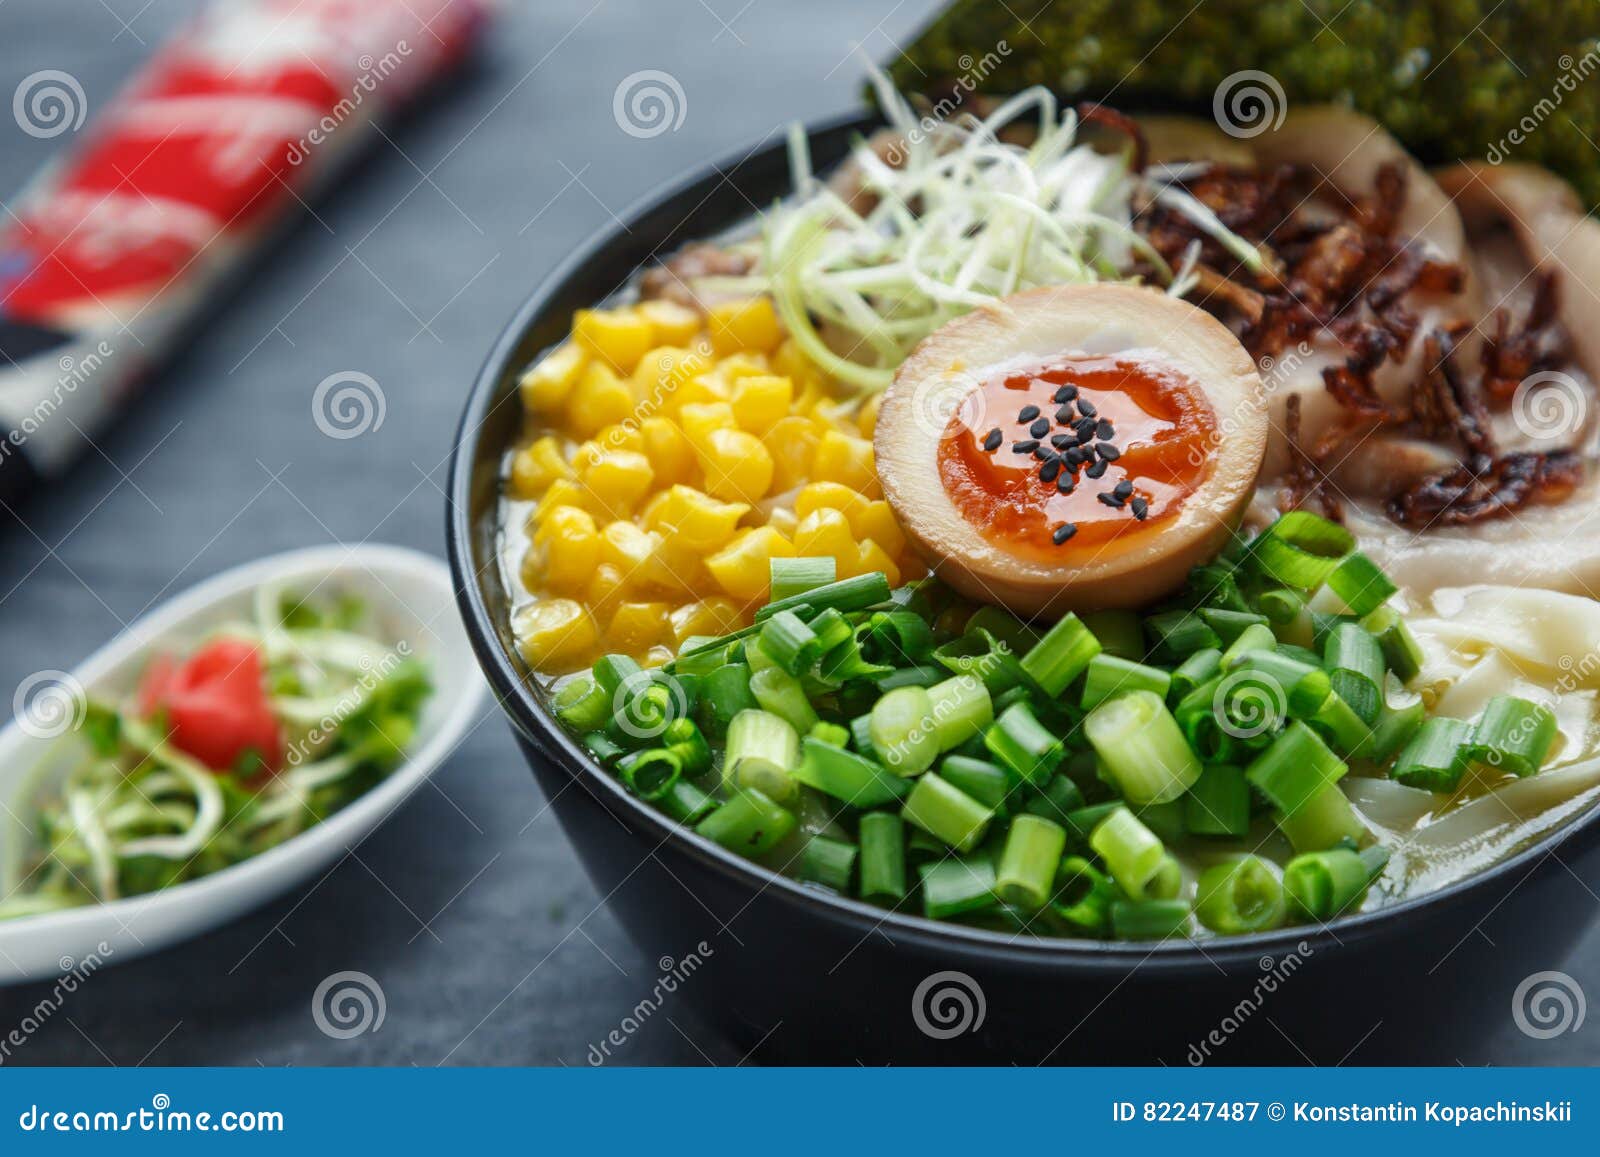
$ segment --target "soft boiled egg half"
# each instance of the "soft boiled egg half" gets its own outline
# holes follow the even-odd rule
[[[1178,588],[1191,568],[1214,557],[1236,527],[1253,492],[1267,443],[1268,425],[1262,381],[1251,358],[1229,330],[1205,311],[1156,290],[1127,284],[1093,284],[1024,291],[949,322],[920,344],[902,365],[881,404],[874,445],[884,491],[906,531],[935,573],[966,595],[1025,614],[1142,606]]]

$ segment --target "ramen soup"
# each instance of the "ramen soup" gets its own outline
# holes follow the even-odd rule
[[[590,311],[521,378],[526,434],[507,462],[501,551],[518,649],[552,712],[609,775],[701,837],[820,889],[930,918],[1058,937],[1147,940],[1252,933],[1378,908],[1466,877],[1587,812],[1600,796],[1600,605],[1592,374],[1600,336],[1583,278],[1600,278],[1600,231],[1557,178],[1515,165],[1423,171],[1380,126],[1342,109],[1303,109],[1247,143],[1171,117],[1154,128],[1098,107],[1079,114],[1035,90],[930,131],[886,85],[879,94],[891,124],[824,182],[795,138],[795,195],[733,235],[689,247]]]

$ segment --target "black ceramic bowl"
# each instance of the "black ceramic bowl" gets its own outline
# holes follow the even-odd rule
[[[640,978],[640,997],[650,1008],[682,1000],[762,1059],[821,1062],[1169,1063],[1452,1062],[1470,1055],[1473,1038],[1510,1020],[1513,989],[1525,975],[1559,966],[1596,910],[1585,879],[1595,876],[1600,827],[1595,815],[1477,876],[1439,892],[1331,925],[1202,943],[1118,944],[1013,937],[894,914],[779,877],[681,828],[629,795],[562,731],[531,689],[509,632],[497,550],[496,511],[503,460],[522,423],[515,380],[536,353],[566,336],[572,312],[607,297],[647,262],[687,242],[717,233],[789,190],[782,143],[717,164],[660,194],[572,256],[542,283],[508,326],[475,385],[459,431],[450,481],[449,550],[467,630],[526,756],[592,880],[663,978]],[[871,120],[855,116],[814,128],[810,139],[818,168],[839,160]]]

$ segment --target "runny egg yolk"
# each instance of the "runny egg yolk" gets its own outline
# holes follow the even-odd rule
[[[1176,515],[1209,474],[1217,427],[1216,415],[1200,386],[1177,368],[1162,361],[1128,354],[1104,357],[1063,357],[1030,369],[1010,369],[981,383],[950,418],[937,452],[940,481],[956,508],[989,542],[1019,556],[1055,562],[1154,532]]]

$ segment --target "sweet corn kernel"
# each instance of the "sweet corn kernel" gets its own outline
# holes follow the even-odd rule
[[[581,589],[587,582],[600,557],[600,540],[594,519],[589,513],[576,507],[566,506],[557,509],[543,522],[534,537],[535,546],[542,547],[545,587],[568,593]]]
[[[648,417],[641,422],[640,429],[644,452],[650,461],[657,487],[693,481],[696,469],[696,458],[693,448],[679,426],[667,417]]]
[[[535,602],[519,610],[513,617],[513,632],[525,661],[534,668],[554,673],[577,668],[588,663],[598,643],[598,633],[590,612],[581,604],[571,599],[559,598]]]
[[[684,408],[694,405],[726,402],[731,396],[731,391],[726,381],[715,373],[702,373],[689,378],[680,384],[671,396],[669,409],[676,411],[681,422]]]
[[[876,423],[883,399],[883,393],[879,392],[871,397],[861,408],[856,417],[856,422],[862,436],[868,440],[872,439],[875,433]]]
[[[783,507],[776,507],[772,511],[767,524],[791,540],[798,523],[799,519],[793,510]]]
[[[784,492],[806,481],[810,473],[812,461],[820,435],[813,423],[805,417],[791,416],[778,421],[765,435],[763,442],[774,462],[774,486],[777,492]]]
[[[622,602],[616,607],[606,628],[605,636],[607,647],[631,655],[644,655],[652,646],[671,639],[670,606],[661,602]]]
[[[829,430],[822,434],[817,445],[811,469],[815,480],[839,482],[871,497],[881,496],[876,478],[872,444],[866,440],[849,436],[836,430]]]
[[[603,621],[614,613],[624,596],[627,585],[626,577],[618,567],[610,563],[600,563],[584,588],[584,600],[597,618]]]
[[[743,377],[736,382],[731,403],[737,422],[741,428],[757,435],[765,434],[773,425],[788,414],[793,396],[792,382],[786,377],[762,374]]]
[[[704,552],[691,548],[672,538],[661,536],[645,567],[641,571],[639,577],[640,584],[654,590],[682,597],[690,597],[712,585],[705,564]]]
[[[581,474],[581,480],[597,505],[619,517],[631,512],[650,490],[653,479],[653,471],[649,459],[644,454],[623,450],[602,452],[586,465]]]
[[[755,503],[767,493],[774,477],[774,465],[771,455],[758,437],[740,430],[714,429],[707,434],[701,448],[700,457],[707,492],[720,499]]]
[[[630,587],[641,579],[659,540],[655,535],[641,529],[631,521],[619,519],[607,524],[601,532],[600,558],[616,567]]]
[[[578,345],[569,342],[557,347],[524,373],[518,385],[523,405],[530,413],[555,413],[561,409],[585,365],[586,355]]]
[[[702,319],[698,311],[679,303],[663,299],[642,302],[636,308],[637,315],[649,322],[658,341],[685,346],[702,329]]]
[[[799,390],[816,380],[817,372],[812,362],[792,339],[785,339],[770,358],[775,373],[790,377]]]
[[[868,500],[856,490],[837,482],[813,482],[802,487],[796,495],[794,509],[797,516],[802,518],[819,509],[829,509],[842,512],[855,530],[855,518],[868,504]]]
[[[644,439],[637,423],[631,420],[605,427],[594,436],[591,442],[604,451],[622,450],[643,453],[645,449]]]
[[[566,413],[569,425],[578,437],[587,439],[611,424],[623,422],[632,415],[635,403],[632,391],[608,364],[598,361],[589,363],[567,400]]]
[[[543,524],[555,511],[565,507],[584,507],[585,493],[575,479],[558,479],[550,485],[536,506],[530,522],[534,524]]]
[[[795,556],[795,548],[788,539],[768,525],[750,530],[734,540],[728,547],[705,560],[706,568],[722,589],[734,598],[744,602],[764,599],[770,588],[770,560],[774,557],[791,558]]]
[[[858,560],[859,552],[845,516],[836,510],[819,509],[801,519],[794,534],[794,545],[797,557],[829,556],[835,559],[839,576],[846,577],[853,572]]]
[[[650,526],[686,549],[708,552],[719,548],[729,541],[739,520],[749,511],[749,505],[741,503],[723,503],[696,489],[683,485],[675,485],[670,489],[666,500],[653,511]]]
[[[681,646],[685,640],[695,636],[716,636],[732,631],[742,625],[742,620],[738,607],[727,598],[714,597],[683,605],[669,615],[675,643]]]
[[[739,352],[723,358],[716,366],[715,373],[731,389],[736,388],[738,383],[747,377],[771,375],[770,362],[764,354],[756,352]]]
[[[632,375],[634,392],[645,408],[652,411],[662,409],[688,381],[711,370],[713,364],[708,345],[703,351],[679,346],[662,346],[649,351],[641,358]]]
[[[775,351],[784,337],[770,297],[763,296],[742,301],[728,302],[713,306],[708,312],[708,326],[713,346],[720,355],[744,350]]]
[[[679,411],[679,424],[691,443],[700,451],[705,451],[707,437],[711,431],[719,429],[734,429],[737,424],[732,407],[725,401],[683,405]]]
[[[858,539],[871,539],[877,543],[892,557],[897,558],[904,553],[906,541],[890,506],[887,501],[880,499],[865,503],[854,512],[846,511],[853,532]]]
[[[655,341],[650,322],[632,310],[579,310],[574,315],[573,338],[590,352],[603,358],[622,374],[630,374]]]
[[[859,544],[856,558],[851,566],[849,576],[841,573],[840,577],[848,577],[875,572],[883,572],[891,587],[899,586],[902,580],[899,568],[892,557],[875,541],[868,539]]]
[[[674,659],[677,654],[674,649],[665,645],[657,645],[652,647],[640,659],[641,666],[648,669],[661,667]]]
[[[553,436],[544,436],[519,451],[513,460],[511,475],[513,496],[519,498],[535,498],[558,479],[571,479],[575,471],[566,461],[559,442]]]

